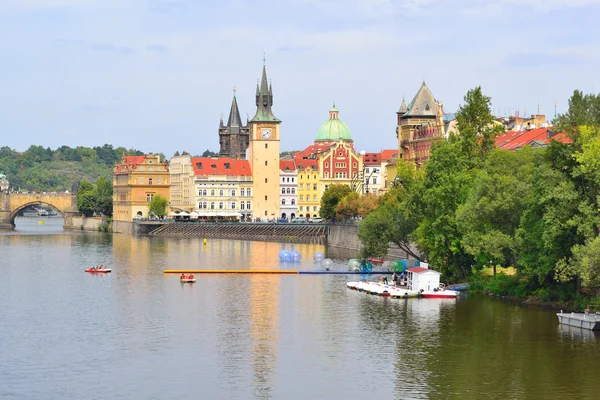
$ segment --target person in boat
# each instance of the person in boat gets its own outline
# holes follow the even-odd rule
[[[382,277],[381,275],[380,281],[382,284],[386,284],[387,285],[388,283],[387,276],[383,275]]]
[[[400,275],[400,279],[401,285],[405,285],[406,284],[405,280],[406,276],[406,273],[403,271]]]
[[[398,276],[396,272],[394,271],[392,278],[394,285],[397,286],[398,284]]]
[[[186,278],[186,276],[183,272],[180,278],[181,280],[185,280]]]

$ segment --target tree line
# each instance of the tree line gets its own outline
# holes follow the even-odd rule
[[[546,148],[534,149],[528,146],[516,151],[496,149],[493,140],[501,130],[494,122],[490,107],[491,101],[478,87],[467,93],[456,115],[459,133],[433,146],[430,158],[420,170],[403,163],[398,164],[398,174],[393,188],[378,200],[377,208],[359,225],[359,235],[363,245],[362,255],[366,257],[386,255],[389,242],[394,243],[416,258],[427,261],[450,280],[463,281],[472,279],[485,266],[494,265],[517,268],[517,275],[497,277],[492,283],[503,294],[536,295],[545,300],[567,300],[579,296],[581,286],[595,292],[600,286],[600,95],[586,95],[576,90],[569,102],[569,111],[555,120],[555,130],[566,132],[573,142],[565,143],[552,140]]]
[[[83,180],[94,182],[102,176],[111,177],[116,163],[120,162],[124,155],[143,155],[144,153],[138,150],[121,147],[114,148],[111,144],[89,148],[80,146],[73,148],[66,146],[62,146],[54,150],[40,146],[33,145],[23,152],[18,152],[6,146],[0,148],[0,172],[6,174],[13,191],[63,191],[72,190],[73,186]]]

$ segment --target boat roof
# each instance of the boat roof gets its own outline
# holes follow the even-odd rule
[[[441,273],[437,271],[431,269],[420,267],[411,267],[413,268],[408,268],[407,271],[414,273],[423,273],[430,272],[434,273],[442,275],[441,274]]]

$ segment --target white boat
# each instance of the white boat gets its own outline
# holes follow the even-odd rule
[[[357,286],[360,282],[347,282],[347,284],[346,284],[349,289],[356,290],[358,289]]]
[[[419,295],[420,294],[416,291],[406,289],[408,288],[398,287],[393,287],[392,285],[390,295],[394,298],[409,298],[418,297]]]
[[[192,279],[185,278],[187,279],[181,279],[180,277],[180,282],[183,283],[194,283],[196,282],[196,278],[190,278]]]

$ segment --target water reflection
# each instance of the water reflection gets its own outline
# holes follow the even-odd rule
[[[164,268],[318,269],[311,259],[314,252],[325,250],[319,246],[217,240],[175,239],[75,232],[48,235],[11,233],[0,236],[0,292],[4,307],[0,308],[0,397],[35,399],[91,398],[216,398],[237,399],[260,398],[306,399],[319,398],[596,398],[600,383],[594,376],[598,363],[596,334],[559,327],[554,312],[511,304],[485,297],[461,295],[458,299],[387,299],[347,290],[344,283],[357,276],[273,275],[200,275],[196,284],[181,285],[177,275],[163,275]],[[114,267],[111,275],[86,275],[83,268],[100,262]],[[279,263],[278,254],[281,249],[301,251],[301,263]]]

